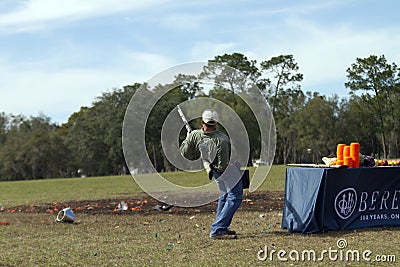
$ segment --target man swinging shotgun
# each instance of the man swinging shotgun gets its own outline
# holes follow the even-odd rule
[[[200,152],[200,156],[202,160],[203,164],[203,166],[207,172],[208,176],[209,179],[212,180],[213,175],[211,167],[211,161],[209,158],[207,151],[207,147],[206,147],[204,142],[201,142],[199,145]],[[187,137],[188,137],[192,130],[184,114],[179,105],[177,105],[178,112],[182,120],[183,121],[187,131]]]
[[[237,183],[232,186],[232,181],[229,181],[221,176],[227,168],[231,167],[229,163],[231,151],[231,144],[228,136],[217,129],[218,115],[216,111],[209,109],[205,110],[202,114],[202,128],[197,130],[191,130],[183,113],[178,105],[178,111],[188,131],[186,138],[182,143],[180,147],[180,151],[183,156],[191,160],[197,159],[201,157],[203,165],[207,172],[209,179],[214,178],[218,186],[220,192],[218,200],[218,205],[215,219],[211,226],[210,237],[213,239],[234,239],[237,237],[235,231],[228,229],[235,213],[241,204],[243,195],[243,186],[240,178]]]

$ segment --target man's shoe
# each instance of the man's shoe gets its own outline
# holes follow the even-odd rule
[[[231,235],[236,235],[236,231],[227,229],[227,230],[226,234]]]
[[[228,232],[224,233],[215,235],[213,235],[209,238],[214,239],[235,239],[237,238],[236,234],[228,234]]]

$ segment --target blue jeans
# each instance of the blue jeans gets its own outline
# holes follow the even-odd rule
[[[214,170],[213,175],[218,186],[219,187],[220,195],[218,199],[218,204],[217,208],[215,221],[212,223],[211,228],[210,236],[212,236],[225,233],[230,225],[234,214],[242,203],[243,193],[243,189],[242,182],[240,179],[237,183],[232,189],[227,192],[226,187],[226,182],[219,180],[218,177],[220,177],[222,173],[216,172]]]

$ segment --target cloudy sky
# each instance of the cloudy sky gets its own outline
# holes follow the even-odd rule
[[[268,0],[252,1],[242,0],[164,1],[148,0],[144,1],[124,0],[0,0],[0,112],[17,115],[36,116],[43,114],[50,117],[54,123],[63,123],[82,106],[90,106],[93,100],[104,92],[137,82],[142,83],[169,67],[193,61],[206,61],[218,55],[237,52],[260,62],[279,55],[292,54],[305,78],[301,84],[303,91],[316,91],[328,96],[334,93],[346,97],[349,91],[343,86],[346,79],[346,69],[358,58],[365,58],[371,55],[384,55],[389,63],[395,62],[400,67],[400,22],[398,18],[399,0],[297,0]]]

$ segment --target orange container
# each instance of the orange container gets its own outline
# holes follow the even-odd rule
[[[344,165],[348,166],[349,168],[353,168],[353,161],[352,157],[348,157],[350,156],[344,158]]]
[[[344,160],[337,160],[336,163],[336,165],[342,165],[340,166],[344,165]]]
[[[350,156],[352,157],[353,161],[353,167],[355,168],[359,168],[360,164],[360,144],[355,142],[350,144]]]
[[[357,159],[353,159],[353,168],[359,168],[360,166],[360,159],[359,158]]]
[[[346,157],[350,157],[350,146],[346,145],[344,148],[343,153],[343,157],[345,160]]]
[[[360,144],[355,142],[354,142],[350,144],[350,147],[352,151],[359,151],[360,149]]]
[[[339,161],[344,159],[343,154],[344,146],[345,148],[346,144],[338,144],[337,147],[337,151],[336,156],[337,154],[337,160],[339,160]]]

